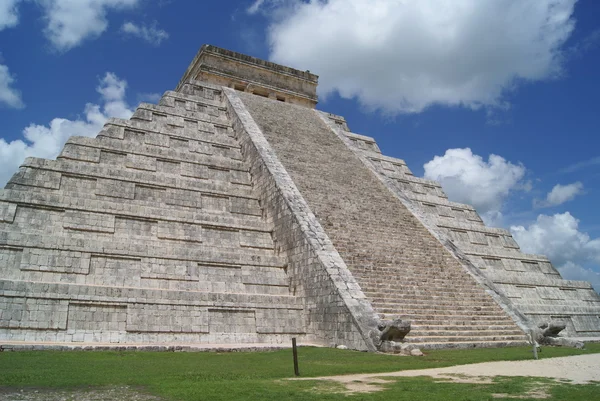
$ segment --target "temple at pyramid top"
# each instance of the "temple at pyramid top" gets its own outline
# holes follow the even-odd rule
[[[238,90],[285,102],[314,108],[318,101],[316,90],[318,82],[318,76],[307,71],[302,71],[211,45],[203,45],[179,82],[178,90],[191,79],[228,87]]]

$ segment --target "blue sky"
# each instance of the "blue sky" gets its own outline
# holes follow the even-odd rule
[[[320,74],[320,109],[345,116],[354,132],[375,137],[384,153],[404,159],[416,175],[439,180],[453,200],[474,204],[489,223],[509,229],[526,252],[547,254],[568,278],[590,280],[600,289],[600,217],[595,209],[600,202],[599,72],[600,68],[600,3],[590,0],[405,0],[333,0],[308,2],[300,0],[227,0],[216,2],[196,2],[173,0],[0,0],[0,186],[4,185],[25,156],[55,157],[68,135],[95,135],[108,116],[127,117],[140,101],[155,102],[162,92],[173,89],[201,44],[209,43]]]

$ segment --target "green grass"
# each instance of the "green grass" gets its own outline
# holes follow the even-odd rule
[[[386,391],[376,393],[349,395],[338,393],[334,384],[312,381],[289,381],[280,379],[293,377],[291,350],[254,353],[156,353],[134,352],[10,352],[0,353],[0,386],[7,388],[40,387],[45,388],[73,388],[85,386],[105,386],[122,385],[141,386],[151,393],[173,400],[336,400],[420,399],[435,400],[487,400],[492,393],[517,393],[530,384],[532,379],[514,378],[501,380],[493,384],[473,384],[435,383],[431,378],[409,378],[395,379],[386,386]],[[443,350],[429,352],[423,357],[405,357],[364,353],[324,348],[299,348],[300,373],[304,377],[310,377],[357,373],[370,373],[438,367],[498,360],[524,360],[533,358],[529,347],[499,349]],[[600,399],[600,385],[577,386],[561,385],[551,387],[558,394],[556,400],[580,399],[587,400]],[[586,351],[563,348],[544,348],[539,357],[544,358],[600,352],[600,344],[588,344]],[[581,398],[568,398],[571,393]],[[501,390],[507,386],[511,391]]]

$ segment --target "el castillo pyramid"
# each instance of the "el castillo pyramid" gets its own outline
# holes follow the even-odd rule
[[[28,157],[0,194],[0,346],[48,344],[124,346],[222,344],[288,344],[293,336],[300,342],[374,351],[380,347],[381,321],[402,318],[413,326],[403,341],[423,348],[507,346],[527,343],[529,331],[544,322],[566,324],[564,334],[572,337],[600,336],[600,298],[588,282],[564,280],[545,256],[523,254],[507,230],[486,227],[473,207],[449,201],[438,183],[413,176],[403,160],[383,155],[372,137],[351,133],[343,117],[315,110],[318,76],[212,46],[203,46],[174,90],[165,93],[158,105],[142,103],[129,120],[110,119],[96,138],[71,136],[56,161]]]

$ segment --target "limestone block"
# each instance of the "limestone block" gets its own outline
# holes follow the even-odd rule
[[[246,171],[235,170],[231,170],[230,173],[230,182],[236,184],[247,185],[251,185],[251,179],[250,174]]]
[[[14,272],[15,270],[20,268],[21,261],[22,255],[22,249],[14,248],[4,248],[0,247],[0,276],[6,278],[10,277]]]
[[[137,200],[145,201],[162,203],[163,202],[167,202],[168,193],[166,188],[148,186],[140,185],[139,184],[135,186],[135,190],[134,199]]]
[[[57,330],[66,329],[68,305],[66,301],[40,298],[8,297],[4,297],[0,296],[0,328],[39,329],[46,329]]]
[[[146,132],[144,139],[144,143],[151,145],[160,147],[169,148],[169,136],[160,133],[149,131],[150,132]]]
[[[541,299],[550,300],[563,300],[564,298],[564,293],[559,288],[551,287],[537,287],[536,289],[538,294]]]
[[[491,268],[497,269],[500,270],[504,270],[504,265],[503,260],[499,258],[495,258],[483,257],[482,259],[485,265]]]
[[[590,315],[584,316],[586,315],[571,316],[571,319],[575,328],[578,333],[582,332],[600,332],[599,325],[600,317],[600,313],[595,315]]]
[[[244,284],[266,285],[287,287],[289,283],[288,278],[283,269],[279,268],[256,266],[242,266],[241,273],[241,279]]]
[[[181,174],[181,167],[183,163],[166,160],[157,160],[157,172],[161,173],[172,174],[177,174],[177,175]]]
[[[239,248],[240,242],[239,231],[235,229],[229,229],[225,227],[203,227],[203,242],[207,245],[211,246],[228,247],[232,247]]]
[[[87,282],[88,284],[115,286],[139,286],[142,267],[140,258],[129,258],[121,256],[107,255],[92,255],[90,262],[90,276]]]
[[[213,148],[209,143],[200,141],[190,141],[189,143],[191,152],[196,153],[208,155],[212,155],[214,152],[213,153]]]
[[[142,103],[136,110],[132,116],[131,119],[139,120],[152,121],[153,121],[153,114],[151,110],[148,110],[144,108],[142,108]]]
[[[127,154],[122,152],[114,152],[105,150],[101,150],[100,155],[100,163],[103,164],[115,166],[124,166],[127,161]]]
[[[538,265],[540,269],[544,274],[558,276],[560,277],[560,273],[554,268],[550,262],[540,261],[542,262],[538,262]]]
[[[231,197],[231,213],[253,215],[259,216],[263,214],[257,199],[252,199],[236,197]]]
[[[220,196],[214,195],[202,194],[202,207],[207,210],[213,211],[217,211],[226,212],[230,210],[230,202],[229,197]]]
[[[191,242],[202,242],[202,226],[193,224],[191,224],[161,220],[158,222],[157,237],[161,239],[167,239]]]
[[[471,243],[476,244],[487,245],[488,243],[487,239],[484,233],[473,231],[469,231],[468,235]]]
[[[85,161],[96,163],[100,163],[100,149],[96,148],[78,145],[71,143],[66,143],[63,149],[58,157],[60,159],[67,159]]]
[[[222,125],[216,124],[214,124],[214,132],[219,135],[233,137],[234,135],[233,130],[230,128]]]
[[[73,273],[74,274],[88,274],[89,272],[91,255],[89,253],[54,249],[28,248],[24,248],[22,254],[20,266],[21,270]]]
[[[167,188],[166,193],[166,203],[170,205],[175,205],[188,207],[193,208],[203,208],[203,195],[199,192],[185,190],[181,189]]]
[[[180,150],[185,151],[183,150],[188,150],[190,146],[190,141],[187,139],[171,136],[170,139],[170,147],[173,149]]]
[[[96,191],[96,195],[109,197],[129,199],[134,199],[135,195],[135,184],[131,182],[121,181],[109,179],[101,178],[97,180]]]
[[[115,235],[122,237],[138,237],[146,242],[149,237],[155,237],[157,234],[157,225],[156,221],[142,218],[135,218],[115,217]],[[118,241],[112,241],[118,246]]]
[[[527,266],[522,263],[521,260],[511,259],[505,258],[507,259],[503,259],[503,263],[506,270],[511,271],[522,272],[526,272],[529,270]]]
[[[63,228],[74,230],[97,232],[114,233],[115,219],[114,215],[79,211],[75,210],[67,210],[65,213],[63,223]]]
[[[128,305],[127,312],[126,331],[132,332],[195,333],[207,333],[209,330],[209,319],[207,309],[193,306],[179,305],[165,305],[142,303]]]
[[[142,269],[141,278],[187,281],[199,281],[201,278],[198,271],[198,263],[194,261],[184,260],[149,258],[144,258],[142,261]]]
[[[183,176],[202,179],[209,179],[209,170],[207,166],[193,163],[188,163],[184,162],[180,164],[181,175]]]
[[[142,155],[134,154],[127,154],[126,167],[139,170],[156,171],[157,167],[157,162],[156,158]]]
[[[218,168],[214,166],[210,166],[207,170],[208,174],[208,178],[214,181],[217,181],[230,182],[230,169]]]
[[[79,303],[71,302],[68,306],[68,325],[66,329],[76,331],[124,331],[126,326],[127,312],[127,307],[123,304],[118,304],[84,303]]]
[[[14,221],[17,209],[17,204],[15,203],[4,202],[0,202],[0,222],[11,223]]]
[[[13,176],[9,181],[7,187],[14,184],[52,189],[60,189],[61,173],[57,171],[45,170],[28,167],[20,167],[18,171]],[[29,160],[33,158],[26,158],[25,164]]]
[[[211,333],[257,333],[257,321],[254,310],[242,309],[218,309],[208,309],[209,317],[209,327]]]
[[[201,262],[196,264],[195,270],[200,281],[204,281],[214,285],[217,284],[217,287],[211,287],[213,291],[224,292],[233,292],[234,289],[238,291],[243,290],[242,281],[242,268],[240,265],[220,263],[210,264]],[[221,285],[221,288],[216,288]]]
[[[264,232],[252,231],[240,230],[240,246],[245,247],[254,248],[258,248],[273,249],[274,245],[271,233]]]
[[[300,334],[306,332],[306,325],[304,312],[301,310],[279,309],[258,309],[256,312],[256,331],[259,333],[272,334],[276,333],[287,334]]]
[[[107,122],[103,128],[98,135],[98,137],[106,137],[123,140],[124,136],[125,127],[118,125],[118,119],[111,118]]]

